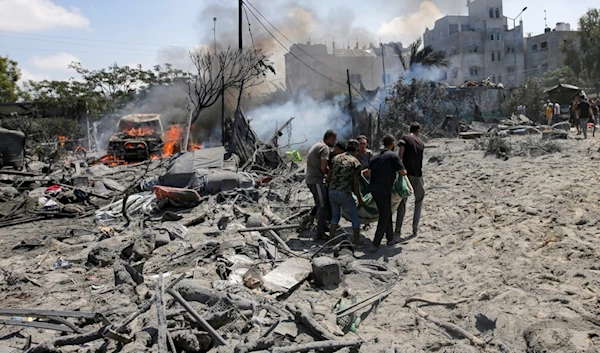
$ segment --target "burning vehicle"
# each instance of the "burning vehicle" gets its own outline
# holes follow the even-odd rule
[[[108,154],[114,161],[141,161],[150,159],[154,156],[161,156],[163,145],[166,142],[164,129],[159,114],[131,114],[122,117],[119,121],[115,130],[109,141],[108,150]]]

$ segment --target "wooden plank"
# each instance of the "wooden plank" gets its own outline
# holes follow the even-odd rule
[[[167,325],[165,309],[164,295],[163,274],[160,272],[156,286],[156,302],[158,325],[158,337],[157,341],[159,353],[168,353],[167,342]]]

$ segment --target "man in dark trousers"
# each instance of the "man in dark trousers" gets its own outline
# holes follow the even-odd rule
[[[395,147],[395,141],[394,137],[390,135],[386,135],[383,139],[384,149],[372,158],[369,165],[371,175],[370,186],[370,190],[378,208],[379,218],[374,240],[372,252],[378,250],[384,235],[386,236],[388,245],[392,245],[397,242],[394,240],[391,205],[391,195],[394,183],[398,174],[402,176],[406,175],[406,171],[404,166],[397,153],[393,151]]]
[[[585,139],[587,139],[587,125],[589,122],[594,120],[594,116],[592,108],[586,96],[582,96],[578,105],[576,113],[580,121],[582,131]]]
[[[412,186],[414,192],[415,202],[414,213],[412,227],[412,237],[416,237],[417,235],[423,200],[425,195],[423,175],[422,172],[424,145],[423,141],[419,138],[420,128],[419,123],[415,122],[410,124],[410,134],[404,136],[399,142],[399,149],[398,154],[403,163],[406,168],[408,178]],[[401,230],[406,211],[407,198],[403,198],[397,210],[396,224],[396,228],[395,232],[396,236],[401,237]]]
[[[337,134],[332,130],[328,130],[324,135],[323,140],[317,143],[310,148],[307,157],[307,164],[305,180],[307,185],[313,196],[315,204],[313,211],[317,217],[317,226],[316,239],[323,239],[327,237],[325,233],[327,220],[330,218],[330,210],[326,180],[329,170],[329,165],[330,149],[336,144]]]

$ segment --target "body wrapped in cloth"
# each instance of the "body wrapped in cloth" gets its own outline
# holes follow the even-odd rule
[[[359,183],[359,187],[364,203],[364,207],[359,207],[358,212],[361,224],[377,222],[379,216],[377,206],[369,190],[369,180],[364,177],[362,174]],[[399,205],[403,198],[409,197],[412,193],[412,187],[410,187],[408,179],[406,177],[402,177],[398,175],[395,180],[394,185],[391,191],[392,214],[395,214]],[[344,211],[343,214],[344,219],[351,221],[348,213]],[[356,196],[354,194],[353,196],[355,203],[358,203]]]

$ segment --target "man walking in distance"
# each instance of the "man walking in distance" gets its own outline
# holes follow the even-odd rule
[[[399,142],[399,149],[398,154],[403,163],[406,168],[408,178],[414,191],[415,203],[412,227],[412,235],[414,238],[417,234],[423,201],[425,194],[422,170],[424,146],[423,142],[419,137],[420,125],[415,122],[410,124],[410,134],[403,137]],[[396,229],[395,234],[401,238],[401,230],[406,211],[407,198],[403,198],[397,211],[396,224]]]
[[[554,105],[550,102],[552,101],[548,100],[545,106],[545,113],[547,121],[548,126],[551,126],[554,112]]]
[[[586,97],[581,97],[580,101],[577,107],[577,115],[579,119],[584,137],[584,139],[587,139],[587,125],[590,121],[590,118],[593,122],[594,117],[593,110]]]
[[[329,218],[329,203],[326,182],[326,176],[330,170],[328,164],[330,152],[330,148],[335,145],[337,138],[336,133],[332,130],[328,130],[324,135],[323,140],[317,143],[310,148],[307,157],[307,166],[305,179],[308,187],[313,196],[315,204],[312,213],[317,216],[317,224],[316,239],[322,239],[326,238],[326,223]]]
[[[353,242],[356,246],[360,245],[360,221],[357,206],[352,196],[352,192],[356,195],[359,207],[364,204],[359,188],[359,180],[361,169],[361,163],[356,157],[359,146],[358,140],[350,140],[347,145],[345,153],[339,154],[333,158],[332,167],[329,172],[329,198],[331,205],[332,215],[330,227],[330,236],[334,235],[340,221],[342,211],[347,212],[351,219],[353,231]]]
[[[372,252],[378,250],[384,235],[386,236],[388,246],[396,243],[393,234],[393,229],[391,205],[391,194],[397,175],[405,176],[407,173],[397,153],[393,151],[395,147],[395,141],[394,137],[390,135],[386,135],[383,139],[384,149],[372,158],[369,167],[371,173],[370,190],[378,208],[379,218],[374,240]]]

